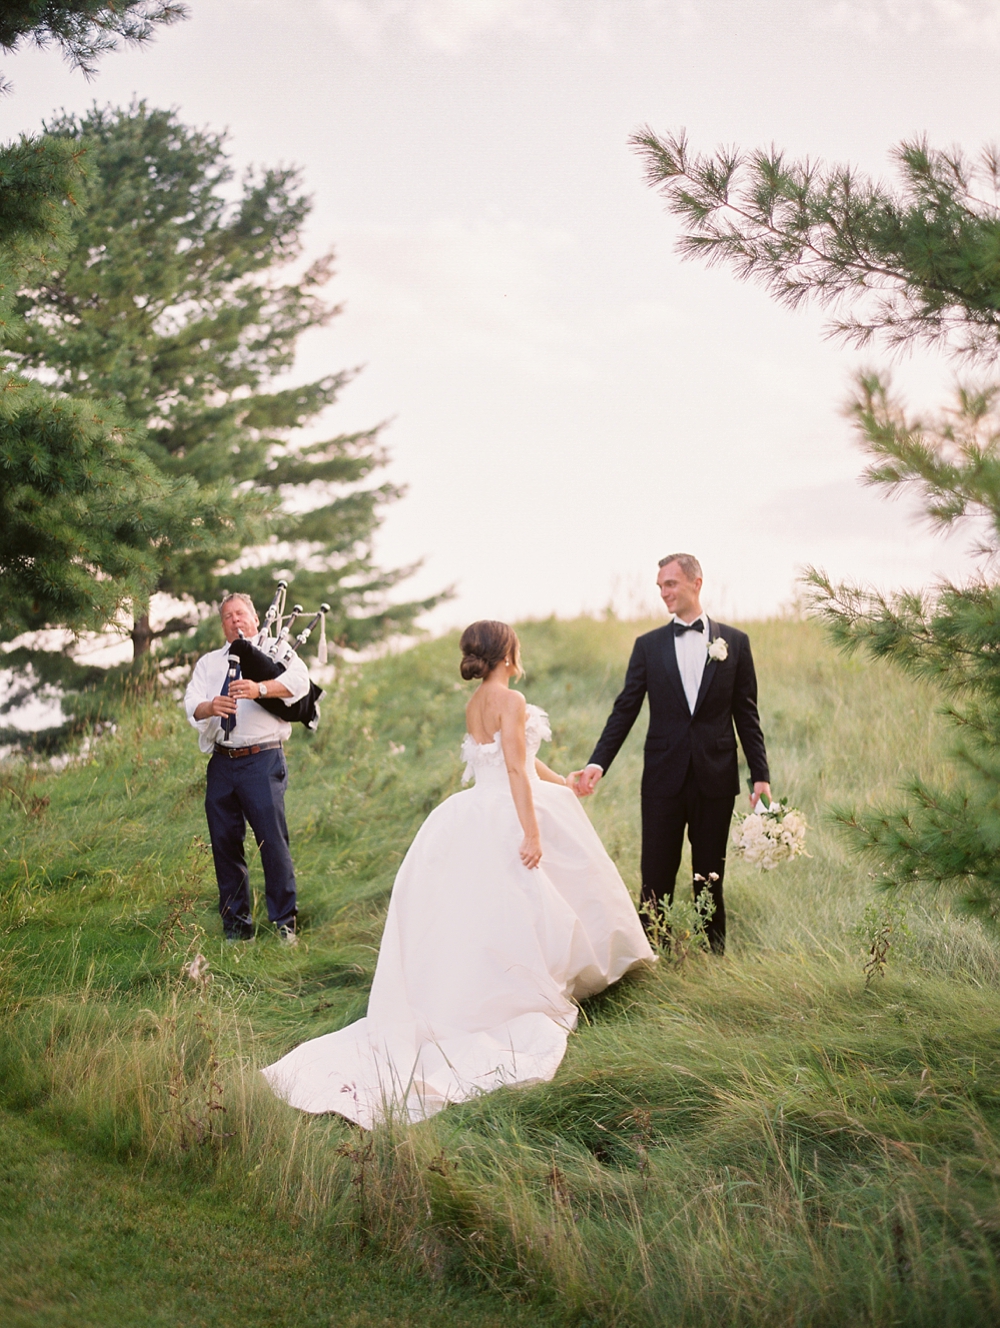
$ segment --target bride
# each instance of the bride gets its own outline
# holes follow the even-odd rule
[[[465,779],[475,786],[443,801],[422,824],[395,878],[366,1017],[339,1031],[303,1043],[263,1072],[275,1093],[304,1112],[336,1112],[367,1128],[386,1116],[423,1120],[445,1106],[501,1087],[551,1080],[563,1057],[581,999],[596,993],[653,955],[625,885],[567,781],[536,758],[540,743],[551,736],[546,715],[508,685],[522,674],[518,637],[504,622],[480,621],[467,628],[461,639],[463,679],[482,679],[466,708]]]

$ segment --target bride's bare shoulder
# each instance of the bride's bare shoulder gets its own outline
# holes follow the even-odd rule
[[[515,716],[522,715],[526,712],[526,701],[523,693],[510,689],[504,689],[500,700],[500,704],[504,712]]]
[[[499,718],[499,726],[505,733],[509,734],[515,731],[523,732],[526,724],[526,703],[524,697],[521,693],[504,688],[498,700],[497,710]]]

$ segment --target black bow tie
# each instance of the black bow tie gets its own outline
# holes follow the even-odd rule
[[[704,631],[704,621],[700,618],[689,624],[685,624],[676,619],[673,622],[674,631],[677,636],[689,631],[696,631],[700,633]]]

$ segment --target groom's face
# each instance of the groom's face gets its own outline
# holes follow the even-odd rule
[[[688,622],[700,611],[700,591],[702,584],[702,578],[689,579],[678,562],[673,561],[660,568],[657,578],[657,584],[662,598],[669,612]]]

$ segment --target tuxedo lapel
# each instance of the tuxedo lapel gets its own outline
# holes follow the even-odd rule
[[[692,718],[697,714],[711,685],[718,667],[718,662],[708,657],[706,661],[701,683],[695,705],[692,714]],[[707,631],[706,650],[713,637],[714,625],[706,616]]]
[[[674,633],[672,627],[668,627],[665,631],[662,658],[667,674],[681,703],[687,712],[688,704],[677,662]]]

